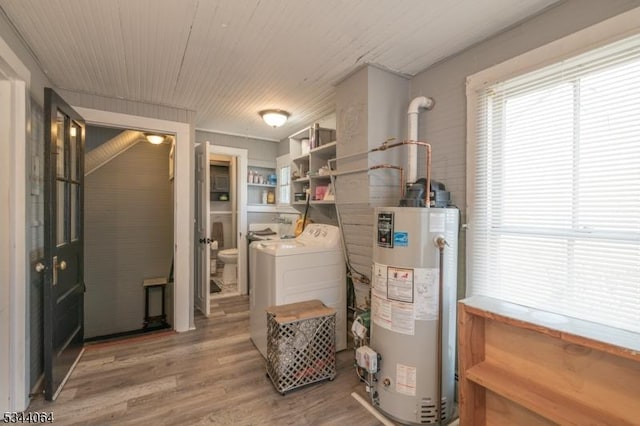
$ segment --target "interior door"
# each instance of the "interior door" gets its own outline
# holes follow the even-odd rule
[[[210,201],[210,176],[208,142],[205,141],[196,147],[196,200],[195,204],[196,212],[195,253],[195,268],[196,272],[195,287],[195,302],[196,306],[205,316],[209,316],[210,308],[210,296],[209,292],[210,270]]]
[[[84,159],[85,121],[53,90],[45,88],[45,208],[44,343],[45,398],[52,401],[56,398],[83,351],[84,327],[84,300],[83,239]]]

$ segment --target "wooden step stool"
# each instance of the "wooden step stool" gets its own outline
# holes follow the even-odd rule
[[[169,327],[169,325],[166,320],[165,303],[165,290],[166,286],[169,282],[168,278],[164,277],[158,277],[143,280],[143,287],[145,291],[145,314],[143,324],[143,329],[146,329],[151,323],[160,322],[160,326]],[[160,287],[162,292],[161,299],[161,306],[162,310],[160,315],[150,316],[149,313],[149,303],[150,289]]]

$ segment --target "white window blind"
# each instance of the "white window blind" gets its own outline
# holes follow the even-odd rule
[[[469,238],[469,261],[468,286],[470,294],[481,294],[520,304],[629,330],[640,333],[640,37],[635,36],[544,68],[475,91],[476,118],[475,158],[470,158],[473,182]]]
[[[277,202],[279,205],[290,204],[291,180],[290,176],[291,172],[290,161],[290,155],[285,155],[283,156],[277,157],[277,189],[278,187],[277,196]]]

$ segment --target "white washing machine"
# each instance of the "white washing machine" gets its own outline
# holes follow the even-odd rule
[[[341,247],[339,229],[335,226],[323,224],[308,224],[303,233],[295,239],[274,241],[253,242],[250,247],[251,282],[250,305],[250,336],[255,346],[266,359],[267,352],[267,323],[265,309],[270,306],[286,304],[315,299],[321,300],[324,304],[336,310],[336,351],[345,350],[347,345],[346,302],[346,267]]]
[[[249,231],[247,235],[248,250],[249,256],[247,264],[248,293],[251,294],[252,290],[251,283],[251,265],[253,260],[250,254],[250,244],[255,241],[276,240],[280,240],[280,223],[253,223],[249,225]]]

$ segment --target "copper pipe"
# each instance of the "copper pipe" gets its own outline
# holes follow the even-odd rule
[[[384,169],[382,168],[389,169],[395,169],[400,171],[400,186],[401,198],[404,198],[405,193],[404,174],[404,169],[401,167],[387,164],[384,164],[380,165],[371,166],[368,170]]]
[[[432,152],[430,143],[420,141],[406,140],[399,142],[389,144],[390,141],[395,140],[395,138],[390,138],[382,143],[379,147],[371,149],[371,150],[334,158],[328,160],[328,162],[340,160],[379,151],[384,151],[388,149],[404,145],[416,145],[426,147],[426,152],[425,161],[427,180],[427,187],[425,193],[425,207],[430,207],[430,194],[431,172],[431,164]],[[342,174],[347,174],[350,172],[346,172],[342,173],[335,173],[334,176]],[[404,187],[403,185],[402,196],[404,196]],[[363,171],[367,169],[360,169],[357,172]],[[396,166],[388,168],[398,168]],[[404,180],[403,175],[401,180]],[[369,168],[370,171],[373,168]]]
[[[437,341],[437,378],[436,401],[436,411],[437,415],[436,420],[438,424],[442,424],[442,401],[443,365],[442,355],[443,345],[443,314],[444,270],[444,248],[447,243],[443,236],[438,236],[435,241],[439,251],[439,267],[438,300],[438,318]]]
[[[405,193],[405,186],[404,169],[398,166],[387,164],[383,164],[381,165],[377,165],[366,168],[355,169],[342,172],[331,171],[330,176],[332,180],[336,177],[346,175],[360,173],[383,168],[396,169],[400,171],[400,179],[401,193],[401,197],[404,197]]]
[[[373,150],[369,150],[367,151],[363,151],[338,157],[328,159],[328,163],[334,162],[336,162],[339,160],[343,160],[368,154],[372,152],[373,152]],[[389,138],[383,143],[385,144],[396,139],[397,138]],[[330,163],[329,166],[331,166]]]
[[[377,148],[374,148],[369,152],[382,151],[399,146],[412,144],[415,145],[424,146],[426,149],[426,154],[425,161],[427,180],[427,187],[425,193],[425,206],[430,208],[430,194],[431,172],[431,161],[432,153],[430,144],[425,142],[419,141],[407,140],[395,143],[389,145],[387,140],[381,145]]]

